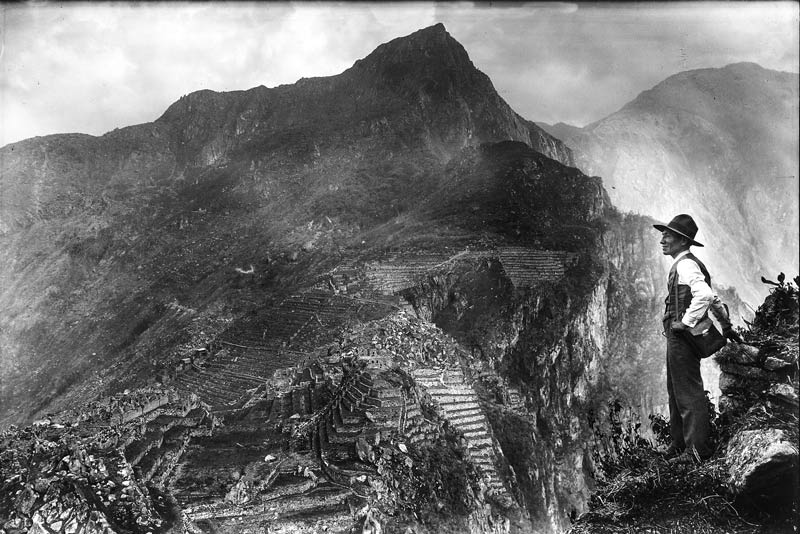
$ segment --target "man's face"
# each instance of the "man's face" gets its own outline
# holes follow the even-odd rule
[[[660,241],[662,248],[662,253],[665,255],[675,256],[683,250],[687,248],[686,246],[685,239],[668,230],[664,230],[662,233],[662,237]]]

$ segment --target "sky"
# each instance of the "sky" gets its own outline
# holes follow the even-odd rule
[[[751,61],[771,69],[798,72],[798,2],[629,3],[331,3],[122,3],[96,4],[36,2],[0,5],[0,146],[34,136],[72,132],[100,135],[117,127],[154,121],[169,105],[183,95],[201,89],[224,91],[293,83],[300,78],[338,74],[385,42],[439,22],[464,46],[476,66],[491,78],[498,93],[519,113],[530,120],[583,126],[606,116],[667,77],[680,71]]]

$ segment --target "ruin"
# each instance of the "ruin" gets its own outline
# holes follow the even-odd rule
[[[565,253],[510,248],[480,251],[465,250],[454,255],[396,254],[358,269],[351,266],[325,276],[310,289],[296,293],[236,323],[207,347],[179,360],[166,387],[134,391],[93,403],[92,410],[61,414],[55,424],[70,430],[72,422],[102,437],[104,448],[120,451],[119,461],[141,492],[129,502],[148,502],[147,490],[169,496],[172,508],[142,512],[143,521],[168,521],[204,531],[247,532],[269,528],[271,532],[337,532],[413,511],[419,491],[445,491],[427,488],[421,465],[433,444],[448,439],[474,475],[463,483],[475,485],[471,492],[502,510],[518,507],[505,460],[477,395],[461,366],[470,357],[435,325],[418,317],[399,293],[461,261],[499,258],[515,287],[563,275],[569,256]],[[29,525],[38,512],[34,509],[18,517],[20,525]],[[491,521],[492,511],[474,521]]]

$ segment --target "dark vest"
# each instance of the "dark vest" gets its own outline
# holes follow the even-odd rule
[[[665,299],[665,319],[678,320],[683,317],[691,302],[692,296],[690,286],[683,284],[677,284],[677,268],[679,261],[691,260],[697,263],[704,277],[707,284],[711,287],[711,278],[709,273],[704,264],[690,252],[682,257],[678,261],[674,263],[669,273],[667,287],[668,293]],[[677,286],[677,295],[678,303],[675,302],[676,296],[675,283]],[[674,314],[677,306],[678,314]]]

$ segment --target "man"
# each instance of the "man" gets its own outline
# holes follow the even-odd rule
[[[695,240],[698,228],[691,216],[680,213],[667,224],[655,224],[654,227],[662,232],[661,242],[662,253],[674,259],[668,278],[668,292],[663,320],[664,333],[667,339],[667,387],[669,400],[671,444],[667,450],[667,456],[676,456],[685,451],[698,459],[706,459],[711,456],[712,450],[709,441],[710,428],[707,401],[700,372],[700,359],[691,343],[688,330],[704,318],[710,307],[715,316],[722,323],[723,333],[728,338],[738,340],[738,335],[733,331],[725,313],[711,289],[711,278],[705,266],[689,251],[692,245],[702,247],[703,245]]]

